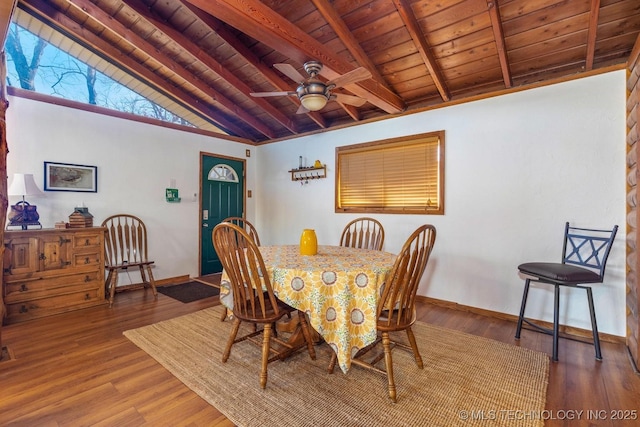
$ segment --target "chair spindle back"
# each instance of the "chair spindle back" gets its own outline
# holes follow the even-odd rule
[[[274,316],[278,318],[282,315],[279,311],[278,303],[273,291],[264,263],[262,256],[257,245],[249,234],[243,229],[229,222],[222,222],[213,229],[213,243],[223,267],[229,278],[233,300],[233,312],[239,319],[249,321],[256,318],[267,319]],[[274,307],[275,313],[267,314],[268,306]],[[265,303],[268,299],[270,304]]]
[[[397,257],[393,267],[387,276],[377,310],[379,324],[386,321],[388,327],[393,327],[392,323],[395,318],[396,326],[401,326],[412,323],[415,310],[415,298],[420,281],[426,267],[436,239],[436,230],[434,226],[428,224],[417,228],[406,241]],[[381,316],[385,310],[393,310],[397,312],[397,316]]]
[[[373,218],[363,217],[354,220],[347,224],[343,230],[340,241],[340,246],[364,249],[377,250],[382,250],[384,242],[384,228],[380,222]]]
[[[257,246],[261,245],[258,234],[257,230],[252,223],[245,219],[241,217],[227,217],[221,222],[228,222],[233,224],[243,229],[250,236]]]
[[[148,261],[147,233],[145,224],[138,217],[127,214],[112,215],[103,221],[102,226],[106,228],[105,237],[105,255],[108,265],[113,266],[117,265],[143,263]]]

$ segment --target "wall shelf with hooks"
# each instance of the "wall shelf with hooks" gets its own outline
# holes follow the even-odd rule
[[[326,178],[326,164],[321,167],[313,167],[293,169],[289,171],[291,174],[291,181],[303,181],[307,183],[310,180],[317,179]]]

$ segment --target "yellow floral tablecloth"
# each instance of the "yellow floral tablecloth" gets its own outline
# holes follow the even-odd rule
[[[274,291],[279,299],[292,306],[307,313],[312,326],[336,352],[340,368],[346,373],[350,368],[352,356],[360,349],[372,343],[376,338],[376,308],[379,297],[379,290],[394,263],[396,256],[387,252],[331,246],[318,245],[318,254],[311,256],[299,255],[299,245],[286,245],[284,246],[261,246],[260,250],[270,277]],[[232,308],[232,300],[227,296],[229,287],[228,278],[223,272],[221,280],[221,301],[227,308]]]

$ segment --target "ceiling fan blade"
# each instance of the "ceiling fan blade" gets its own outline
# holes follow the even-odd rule
[[[356,69],[340,76],[328,82],[327,81],[327,85],[335,85],[336,88],[340,87],[370,78],[371,78],[371,74],[365,67],[360,67]]]
[[[292,65],[285,63],[279,63],[272,66],[297,83],[301,83],[307,79],[299,73]]]
[[[264,97],[281,96],[296,95],[296,92],[288,92],[282,91],[280,92],[265,92],[251,93],[249,94],[253,97]]]
[[[309,110],[302,105],[301,104],[296,112],[296,114],[304,114],[310,112],[310,110]]]
[[[367,102],[365,99],[355,96],[343,94],[335,93],[336,94],[332,94],[332,98],[341,103],[347,104],[359,107],[363,105]]]

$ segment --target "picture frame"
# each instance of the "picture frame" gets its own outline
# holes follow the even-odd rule
[[[97,192],[97,166],[91,166],[74,164],[51,162],[44,162],[44,191],[51,191],[89,192]]]

